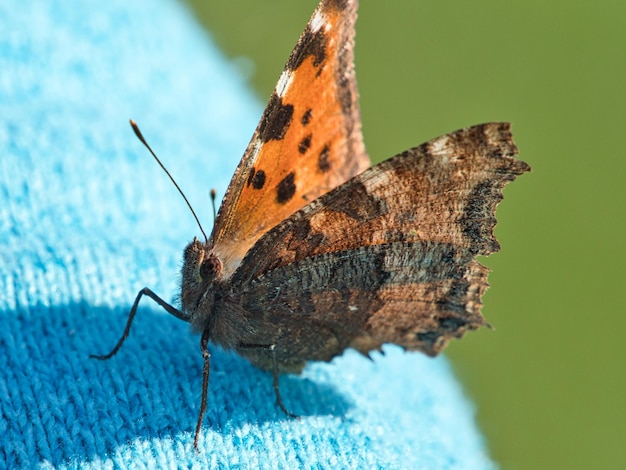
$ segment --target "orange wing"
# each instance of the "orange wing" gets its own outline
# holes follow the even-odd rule
[[[353,63],[354,27],[356,16],[357,0],[323,0],[315,11],[286,64],[259,124],[227,190],[212,233],[213,252],[223,261],[223,278],[228,278],[239,265],[246,253],[262,235],[308,203],[366,169],[370,163],[362,141],[358,97]]]

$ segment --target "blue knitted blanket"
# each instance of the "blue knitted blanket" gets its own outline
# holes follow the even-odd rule
[[[128,340],[114,358],[104,362],[88,359],[89,354],[107,352],[117,342],[136,292],[147,285],[170,301],[176,296],[182,249],[199,230],[174,187],[133,135],[127,120],[133,117],[186,193],[206,227],[211,225],[209,190],[214,186],[222,195],[261,113],[261,104],[183,6],[171,0],[40,2],[30,0],[0,4],[0,372],[0,468],[161,468],[493,468],[467,402],[444,357],[435,359],[389,347],[369,361],[351,350],[330,363],[311,363],[301,376],[281,376],[281,389],[286,405],[303,418],[289,420],[275,404],[271,374],[258,370],[236,355],[213,348],[209,404],[197,452],[191,447],[199,407],[202,363],[198,336],[148,300],[142,303]]]

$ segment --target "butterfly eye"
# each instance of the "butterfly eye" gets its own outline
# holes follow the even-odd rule
[[[222,267],[221,261],[215,255],[211,255],[201,263],[199,270],[199,274],[203,281],[210,281],[216,278]]]

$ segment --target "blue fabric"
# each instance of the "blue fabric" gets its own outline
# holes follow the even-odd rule
[[[214,348],[209,402],[198,453],[191,448],[202,386],[199,337],[147,299],[141,306],[130,336],[116,357],[104,363],[87,358],[90,353],[105,353],[116,343],[137,290],[148,285],[167,299],[175,297],[182,248],[199,231],[181,198],[129,129],[128,118],[133,117],[185,191],[207,229],[211,224],[208,190],[213,186],[222,194],[255,126],[262,107],[183,6],[168,0],[115,0],[104,2],[3,2],[0,6],[0,395],[0,468],[105,467],[319,468],[493,468],[474,422],[472,409],[443,358],[434,359],[388,346],[384,357],[375,353],[373,363],[351,351],[329,364],[312,363],[301,376],[282,376],[281,388],[285,402],[302,419],[288,419],[275,404],[271,375],[256,369],[237,356]]]

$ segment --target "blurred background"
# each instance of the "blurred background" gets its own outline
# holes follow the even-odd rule
[[[487,438],[492,457],[504,468],[615,468],[625,461],[626,415],[625,345],[623,338],[626,327],[626,149],[626,2],[618,0],[546,1],[531,0],[430,2],[410,0],[362,1],[357,29],[356,65],[360,91],[365,142],[375,162],[434,137],[473,124],[498,120],[511,121],[522,158],[534,168],[505,190],[505,201],[499,208],[497,234],[503,250],[483,261],[493,269],[483,312],[496,331],[483,330],[452,344],[446,351],[476,408],[479,424]],[[248,78],[263,103],[269,96],[286,59],[318,0],[239,0],[232,2],[189,0],[190,7],[225,52]]]

